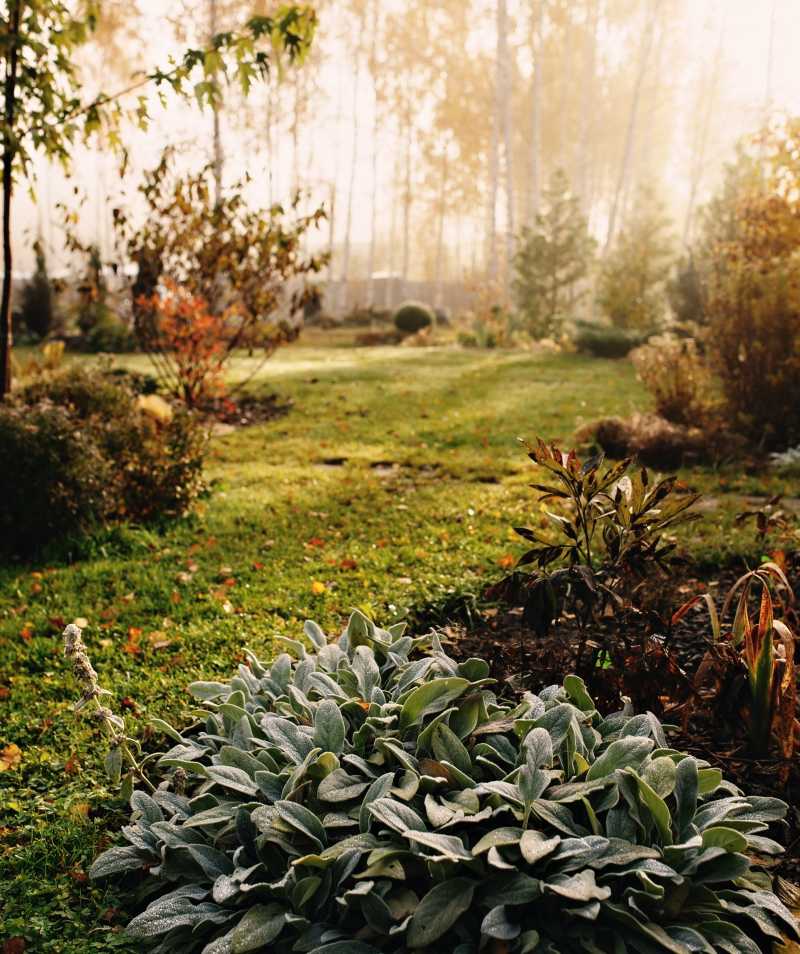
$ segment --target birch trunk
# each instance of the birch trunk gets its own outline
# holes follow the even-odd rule
[[[650,11],[642,38],[637,71],[627,126],[623,156],[609,217],[604,252],[609,250],[614,237],[623,192],[630,169],[633,146],[636,130],[642,86],[652,45],[654,31],[659,9],[660,0],[651,0]]]
[[[219,84],[215,82],[215,102],[212,110],[213,164],[213,171],[215,190],[215,201],[217,205],[221,201],[224,164],[224,156],[222,140],[220,119],[221,99],[222,93]],[[209,29],[211,40],[218,32],[218,7],[217,0],[209,0]]]
[[[345,218],[345,228],[340,285],[340,309],[345,314],[349,304],[349,294],[348,289],[350,258],[351,253],[353,204],[356,180],[356,175],[360,126],[359,121],[359,100],[361,69],[360,42],[355,49],[355,69],[353,83],[352,118],[353,128],[353,136],[351,145],[350,170]],[[366,25],[364,16],[361,23],[360,35],[362,36]]]
[[[533,0],[532,8],[531,37],[534,66],[532,80],[531,113],[531,135],[530,164],[526,216],[527,224],[532,225],[539,211],[541,200],[541,105],[542,67],[541,44],[543,0]]]

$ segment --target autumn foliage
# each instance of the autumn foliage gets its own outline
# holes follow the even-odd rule
[[[307,254],[303,247],[309,231],[325,217],[321,208],[305,216],[300,211],[302,196],[297,195],[287,209],[277,204],[268,209],[253,209],[245,197],[246,182],[236,184],[219,196],[215,192],[211,167],[186,176],[175,169],[171,153],[166,152],[157,168],[148,173],[138,190],[148,210],[143,225],[135,227],[120,209],[114,218],[125,256],[138,266],[132,290],[135,331],[141,346],[152,358],[160,377],[175,395],[194,407],[224,394],[224,366],[238,349],[266,360],[278,347],[298,337],[306,307],[318,295],[312,279],[326,263],[326,256]]]

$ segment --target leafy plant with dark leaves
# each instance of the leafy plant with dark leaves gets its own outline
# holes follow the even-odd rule
[[[754,854],[776,856],[783,849],[765,833],[786,814],[787,806],[775,798],[746,797],[706,763],[669,747],[663,729],[653,714],[635,715],[628,708],[604,718],[576,676],[509,706],[497,703],[482,659],[457,662],[446,655],[436,635],[412,639],[399,624],[384,631],[356,612],[339,640],[330,643],[316,623],[305,624],[305,641],[285,640],[286,651],[267,668],[252,656],[229,682],[196,682],[189,690],[202,703],[200,723],[182,733],[160,723],[175,745],[159,759],[164,777],[152,795],[137,790],[131,798],[132,818],[122,831],[125,842],[101,854],[90,871],[95,879],[140,872],[140,895],[150,902],[126,929],[164,954],[241,954],[267,950],[275,954],[399,954],[418,951],[474,954],[489,947],[515,954],[590,954],[640,952],[758,954],[783,935],[800,936],[791,914],[771,891],[770,879],[754,866]]]
[[[573,451],[566,452],[539,439],[529,450],[530,460],[547,472],[552,482],[532,484],[540,493],[540,503],[556,503],[560,509],[544,511],[556,533],[556,539],[524,526],[514,530],[533,546],[519,558],[517,571],[489,591],[489,595],[523,604],[526,618],[542,636],[567,607],[575,615],[583,629],[595,616],[630,604],[642,582],[656,573],[666,574],[678,560],[675,541],[666,535],[680,525],[698,517],[688,512],[698,499],[698,494],[676,494],[677,477],[654,480],[645,468],[635,466],[631,458],[607,465],[602,454],[582,462]],[[530,565],[536,568],[533,572],[518,569]]]

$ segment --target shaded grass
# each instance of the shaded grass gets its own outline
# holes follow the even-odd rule
[[[106,789],[92,728],[71,714],[74,686],[61,657],[60,631],[65,623],[81,617],[89,622],[85,636],[97,669],[136,732],[145,735],[148,715],[181,719],[189,680],[228,674],[245,645],[269,657],[277,634],[295,634],[307,616],[336,632],[354,605],[388,623],[415,605],[458,591],[475,592],[499,572],[498,561],[523,551],[509,527],[545,519],[528,486],[533,472],[515,438],[537,436],[566,441],[583,422],[608,414],[627,414],[647,403],[629,363],[562,355],[395,348],[353,349],[304,346],[285,349],[266,365],[253,388],[277,391],[295,404],[288,417],[214,438],[207,469],[215,490],[196,514],[161,533],[127,527],[92,540],[79,560],[0,569],[0,746],[13,742],[23,750],[21,766],[0,774],[0,939],[21,935],[33,950],[48,952],[135,950],[118,931],[125,918],[113,889],[88,885],[84,874],[95,852],[119,821],[113,793]],[[752,534],[732,526],[743,493],[776,492],[781,482],[738,473],[697,469],[682,476],[694,488],[713,493],[719,502],[704,522],[689,528],[685,542],[697,558],[709,563],[753,550]],[[121,363],[147,370],[145,359],[130,356]],[[242,360],[233,375],[248,371]]]

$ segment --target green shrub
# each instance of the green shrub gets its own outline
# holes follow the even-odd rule
[[[105,456],[88,430],[77,425],[69,409],[44,400],[34,404],[5,404],[0,407],[0,459],[4,462],[0,472],[0,552],[29,554],[51,540],[85,532],[105,521],[112,511],[113,462]]]
[[[394,324],[398,331],[408,335],[416,333],[435,324],[435,315],[426,305],[416,302],[406,302],[395,311],[393,318]]]
[[[382,631],[356,613],[339,641],[331,643],[315,623],[304,627],[313,655],[298,641],[285,640],[287,651],[268,668],[251,656],[229,683],[201,682],[189,687],[204,709],[199,723],[181,734],[160,723],[175,745],[159,759],[164,778],[152,796],[136,790],[123,843],[96,859],[89,874],[96,879],[138,872],[138,894],[150,903],[126,928],[164,954],[243,954],[262,950],[277,954],[401,954],[409,951],[475,953],[497,943],[510,954],[596,952],[765,952],[779,929],[796,936],[798,925],[770,888],[770,877],[754,868],[753,853],[779,855],[782,848],[763,833],[786,814],[787,806],[775,798],[745,797],[704,761],[669,748],[664,730],[652,714],[634,716],[628,709],[603,718],[576,676],[513,704],[500,703],[490,687],[488,664],[477,658],[458,663],[444,653],[437,637],[404,637],[401,624]]]
[[[93,323],[84,336],[85,349],[93,353],[121,353],[128,352],[134,349],[134,338],[127,326],[109,307],[97,307]]]
[[[645,343],[652,334],[648,332],[636,332],[617,327],[586,322],[576,322],[576,328],[573,341],[579,351],[603,358],[621,358],[626,356],[634,349]]]
[[[55,298],[53,288],[48,274],[46,260],[42,247],[37,243],[35,248],[36,260],[36,268],[31,278],[22,289],[20,307],[20,319],[27,333],[36,339],[45,339],[53,329],[55,322]]]
[[[0,551],[25,556],[60,538],[70,539],[119,520],[146,521],[183,514],[201,491],[205,436],[198,423],[185,412],[174,412],[163,400],[159,408],[141,401],[131,387],[102,373],[71,369],[36,382],[0,407],[0,459],[7,463],[0,471]]]

